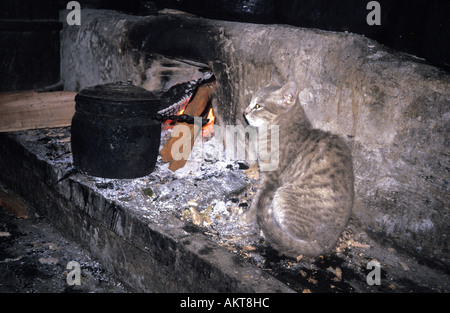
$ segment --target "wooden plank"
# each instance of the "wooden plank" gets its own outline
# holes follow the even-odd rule
[[[60,91],[39,93],[34,91],[27,91],[16,93],[0,93],[0,132],[5,132],[29,129],[46,128],[70,126],[73,115],[75,112],[75,99],[76,92]]]
[[[9,193],[0,190],[0,207],[4,207],[5,208],[9,211],[14,214],[15,217],[27,219],[28,218],[27,205],[22,201],[15,196]]]
[[[200,117],[210,100],[216,83],[212,83],[200,86],[193,99],[187,106],[183,114],[193,116]],[[178,160],[173,159],[171,151],[174,143],[181,139],[178,137],[171,137],[165,144],[161,151],[161,157],[163,162],[170,162],[169,167],[173,172],[182,167],[187,163],[187,158],[182,158]],[[190,132],[191,146],[191,152],[196,138],[201,130],[201,128],[194,124],[181,123],[177,123],[177,125],[184,125],[188,128]]]

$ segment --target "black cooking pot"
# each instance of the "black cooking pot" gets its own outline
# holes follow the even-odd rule
[[[154,93],[128,83],[120,82],[85,88],[76,95],[76,112],[73,117],[71,128],[71,143],[74,167],[89,175],[108,178],[135,178],[147,175],[154,170],[159,150],[161,131],[161,123],[156,118],[157,112],[160,105],[160,100]]]

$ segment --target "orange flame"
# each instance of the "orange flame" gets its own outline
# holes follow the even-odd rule
[[[166,121],[162,123],[163,130],[164,129],[166,130],[171,128],[174,126],[170,124],[173,122],[170,120],[166,120]],[[183,114],[187,105],[187,103],[186,103],[181,110],[177,113],[176,114],[176,115],[180,115]]]
[[[213,113],[213,109],[211,107],[210,109],[207,116],[205,117],[210,120],[209,121],[202,129],[202,137],[207,140],[214,136],[214,131],[213,126],[215,121],[215,117]],[[163,123],[163,128],[165,129],[169,129],[173,127],[171,124],[172,121],[168,120]],[[176,115],[180,115],[184,113],[186,106],[184,108],[179,111]]]
[[[207,138],[207,139],[211,138],[214,134],[214,131],[213,126],[215,121],[215,117],[213,113],[213,109],[211,107],[206,118],[210,120],[209,121],[202,129],[202,134],[203,138]]]

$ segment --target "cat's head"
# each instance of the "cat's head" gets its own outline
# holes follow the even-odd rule
[[[282,86],[270,84],[256,93],[253,97],[248,107],[244,111],[244,117],[250,125],[258,128],[263,125],[273,125],[278,124],[279,117],[289,112],[296,103],[298,92],[298,88],[295,82],[291,81]]]

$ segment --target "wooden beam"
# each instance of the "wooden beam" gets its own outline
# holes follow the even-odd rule
[[[27,205],[21,200],[15,196],[9,193],[0,190],[0,207],[3,207],[10,211],[15,217],[27,219],[28,218]]]
[[[27,91],[16,93],[0,93],[0,132],[6,132],[30,129],[60,127],[70,126],[72,118],[75,112],[75,99],[76,92],[60,91],[39,93],[34,91]]]

